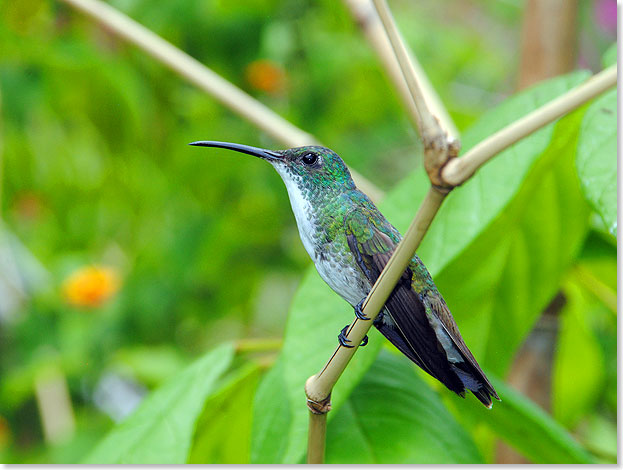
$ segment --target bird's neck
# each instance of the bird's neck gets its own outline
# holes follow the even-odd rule
[[[314,260],[322,244],[332,241],[340,230],[343,230],[343,224],[344,216],[354,205],[353,199],[347,194],[351,191],[341,191],[319,188],[311,189],[299,184],[295,179],[284,179],[293,211],[295,216],[301,240],[310,257]]]

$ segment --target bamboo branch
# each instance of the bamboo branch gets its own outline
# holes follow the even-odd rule
[[[309,416],[308,441],[307,463],[314,464],[324,463],[326,436],[326,427],[327,413],[316,413],[310,412]]]
[[[431,187],[403,239],[398,245],[384,269],[370,291],[362,307],[364,314],[374,320],[384,305],[397,282],[409,263],[434,217],[445,196]],[[348,363],[356,351],[357,346],[350,348],[338,347],[329,361],[319,373],[307,380],[306,393],[311,400],[320,403],[324,401],[327,397]],[[347,336],[354,346],[360,344],[372,325],[373,321],[361,321],[356,318],[347,331]]]
[[[392,49],[392,45],[384,31],[383,26],[371,0],[344,0],[353,17],[377,55],[400,97],[402,102],[413,125],[417,128],[418,113],[399,63]],[[458,137],[458,131],[450,116],[416,58],[411,51],[407,51],[411,68],[411,73],[417,77],[417,81],[421,87],[427,107],[433,115],[438,117],[441,127],[451,136]]]
[[[457,186],[463,183],[471,177],[477,169],[500,152],[527,136],[558,118],[571,111],[616,85],[617,75],[617,66],[613,65],[595,75],[582,84],[555,99],[504,128],[476,145],[462,156],[447,163],[442,172],[442,178],[447,185]]]
[[[441,171],[444,165],[457,156],[461,145],[458,140],[449,138],[447,134],[441,126],[437,117],[430,111],[419,77],[417,76],[406,46],[399,32],[385,0],[373,0],[377,12],[408,87],[418,115],[418,128],[424,147],[424,165],[432,185],[439,190],[447,193],[451,190],[452,186],[447,186],[441,177]]]
[[[295,147],[307,145],[319,145],[318,139],[290,123],[266,106],[214,72],[189,55],[121,12],[99,0],[60,0],[81,11],[99,23],[112,33],[135,45],[152,57],[212,96],[221,103],[287,147]],[[366,191],[372,199],[377,201],[382,198],[383,192],[368,180],[356,172],[351,170],[357,185]]]
[[[57,444],[68,441],[74,434],[76,425],[70,394],[67,383],[66,377],[58,365],[53,364],[36,375],[34,386],[36,399],[45,441],[50,444]]]

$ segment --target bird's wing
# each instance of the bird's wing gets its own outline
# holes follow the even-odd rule
[[[427,310],[420,296],[412,287],[413,272],[407,267],[386,303],[384,315],[376,318],[375,325],[384,336],[402,352],[425,371],[445,384],[449,388],[462,396],[464,392],[463,382],[451,368],[442,345],[438,342],[436,334],[427,317]],[[371,283],[375,282],[391,256],[400,238],[399,234],[383,219],[379,219],[378,215],[364,209],[359,208],[346,215],[345,223],[348,245],[357,263]],[[374,220],[380,220],[379,225],[375,225]]]
[[[428,307],[429,313],[437,319],[454,346],[460,351],[463,361],[454,364],[459,370],[454,371],[461,375],[461,371],[467,373],[470,377],[475,378],[479,385],[476,389],[469,387],[478,398],[480,400],[487,405],[490,401],[489,394],[499,400],[499,397],[494,388],[482,370],[471,352],[465,343],[456,324],[456,323],[444,300],[437,291],[429,291],[423,299],[424,304]]]

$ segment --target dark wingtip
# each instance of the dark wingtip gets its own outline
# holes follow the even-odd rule
[[[472,389],[472,392],[476,397],[483,405],[489,409],[493,408],[492,407],[492,403],[491,396],[485,390],[481,390],[473,391]]]

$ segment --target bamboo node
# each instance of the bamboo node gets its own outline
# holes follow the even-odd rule
[[[324,399],[319,401],[312,400],[311,398],[307,398],[307,406],[310,411],[315,414],[327,414],[331,409],[331,394]]]
[[[438,127],[439,131],[423,137],[423,141],[425,153],[424,163],[425,169],[432,185],[435,189],[444,194],[448,193],[456,186],[446,181],[443,177],[442,172],[445,166],[451,161],[457,157],[460,150],[460,141],[450,137]]]

